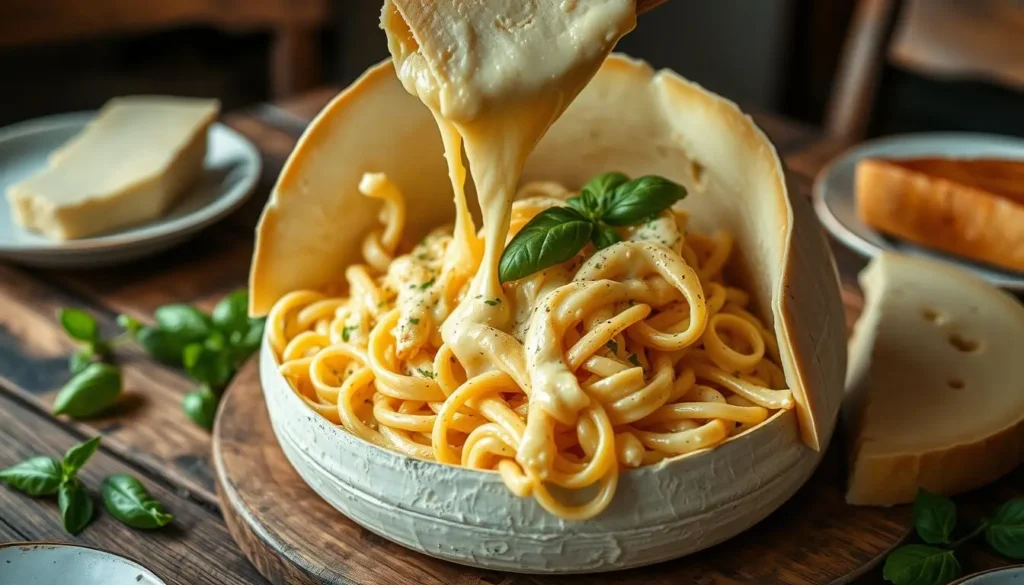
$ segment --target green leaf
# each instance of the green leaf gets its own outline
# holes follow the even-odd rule
[[[591,241],[599,251],[621,241],[621,238],[615,230],[606,226],[598,226],[591,235]]]
[[[505,248],[499,263],[499,278],[502,283],[516,280],[569,260],[579,252],[587,243],[594,228],[593,224],[574,209],[562,207],[553,207],[545,210],[530,220]]]
[[[71,308],[62,308],[58,310],[57,316],[63,328],[71,338],[82,342],[91,343],[99,340],[99,333],[97,324],[94,318],[88,313],[79,309]]]
[[[94,516],[94,504],[92,499],[77,479],[72,479],[61,484],[59,489],[58,502],[65,531],[73,535],[78,534],[87,526]]]
[[[596,221],[600,219],[604,213],[608,202],[615,188],[629,180],[627,175],[617,172],[610,172],[594,176],[581,190],[579,196],[567,198],[567,203],[589,219]]]
[[[119,314],[117,317],[117,324],[133,335],[137,335],[143,326],[138,320],[130,316],[123,314]]]
[[[165,511],[164,506],[149,493],[140,481],[127,474],[115,474],[105,479],[102,486],[102,494],[105,506],[109,513],[123,523],[131,527],[141,529],[154,529],[164,526],[173,520],[173,516]]]
[[[144,349],[149,354],[155,359],[165,364],[177,366],[182,364],[182,352],[187,343],[181,338],[174,334],[155,327],[141,327],[136,336],[137,341]]]
[[[56,494],[62,481],[62,470],[60,462],[50,457],[39,456],[33,457],[6,469],[0,470],[0,480],[14,488],[30,496],[42,496]]]
[[[212,327],[211,320],[201,311],[193,306],[181,303],[163,305],[155,310],[154,317],[160,329],[181,339],[185,344],[202,340],[208,336]]]
[[[64,479],[73,478],[97,450],[102,439],[102,436],[97,436],[87,441],[76,445],[69,449],[65,455],[61,464]]]
[[[203,342],[204,347],[212,351],[221,351],[227,346],[228,340],[222,332],[214,330]]]
[[[921,489],[918,493],[913,504],[913,515],[914,525],[918,535],[925,542],[931,544],[947,544],[956,526],[956,506],[950,499]]]
[[[53,413],[57,415],[65,414],[73,418],[87,418],[98,415],[115,403],[122,390],[122,380],[120,372],[116,367],[102,363],[92,363],[68,382],[55,398]]]
[[[199,390],[186,394],[183,400],[182,405],[184,411],[189,417],[194,422],[201,427],[210,430],[213,428],[217,407],[219,401],[216,395],[207,387],[204,387]]]
[[[214,388],[221,388],[229,381],[234,372],[231,356],[225,351],[211,349],[200,343],[194,343],[187,346],[183,353],[183,363],[188,375],[198,382],[206,384]]]
[[[259,348],[263,336],[266,318],[255,318],[249,320],[249,327],[238,346],[244,348],[249,349],[250,353]]]
[[[248,293],[246,289],[241,289],[231,293],[223,298],[215,307],[212,313],[213,325],[226,336],[230,336],[234,332],[245,332],[249,329],[248,308]]]
[[[912,544],[895,549],[887,558],[883,570],[883,577],[888,581],[896,585],[945,585],[960,575],[961,568],[952,551],[925,545]]]
[[[74,353],[69,358],[69,371],[73,376],[78,374],[91,364],[94,355],[91,347],[87,347]]]
[[[613,193],[601,218],[606,223],[613,226],[624,226],[636,224],[662,212],[686,196],[686,189],[680,185],[658,176],[651,175],[638,178],[619,185]]]
[[[997,511],[985,532],[986,541],[999,553],[1013,559],[1019,560],[1024,559],[1024,499],[1013,499],[1003,504]]]

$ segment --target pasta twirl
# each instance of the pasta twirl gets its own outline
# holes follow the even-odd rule
[[[508,302],[509,328],[479,327],[469,332],[488,370],[472,377],[440,333],[442,323],[470,293],[470,279],[480,266],[480,254],[457,244],[449,231],[435,230],[409,252],[398,254],[405,211],[400,191],[382,174],[367,174],[359,187],[366,196],[383,200],[382,229],[368,235],[363,247],[365,263],[346,270],[345,298],[318,291],[294,291],[278,301],[269,315],[267,338],[296,394],[321,415],[373,444],[424,459],[498,473],[516,496],[531,497],[554,515],[575,520],[591,518],[610,505],[621,471],[713,446],[764,421],[774,411],[795,405],[778,363],[777,343],[770,329],[749,310],[750,294],[726,280],[723,273],[731,252],[731,238],[724,231],[709,235],[686,233],[686,214],[670,210],[642,225],[618,229],[623,241],[598,252],[589,246],[568,262],[503,286],[505,298],[482,299],[486,304]],[[537,183],[522,186],[511,211],[510,239],[530,218],[573,194],[557,184]],[[591,498],[560,498],[551,486],[571,491],[584,490]],[[559,392],[534,392],[545,385],[559,385]]]

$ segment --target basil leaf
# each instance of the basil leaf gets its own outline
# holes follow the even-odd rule
[[[85,464],[97,450],[102,438],[101,436],[97,436],[87,441],[76,445],[69,449],[65,455],[61,464],[64,479],[66,479],[74,477],[78,470],[82,468]]]
[[[237,346],[248,349],[250,353],[259,347],[263,336],[266,318],[255,318],[249,320],[249,327]]]
[[[621,241],[621,238],[615,230],[606,226],[597,226],[591,236],[591,240],[597,249],[601,250]]]
[[[1014,499],[1003,504],[997,511],[985,532],[986,541],[999,553],[1013,559],[1019,560],[1024,559],[1024,499]]]
[[[31,458],[6,469],[0,470],[0,480],[6,483],[15,489],[31,496],[42,496],[56,494],[62,481],[62,472],[61,465],[57,460],[50,457],[41,456]]]
[[[614,191],[601,218],[606,223],[613,226],[624,226],[636,224],[669,208],[675,203],[685,197],[687,193],[684,187],[661,177],[652,175],[638,178],[619,185]]]
[[[499,278],[502,283],[516,280],[569,260],[579,252],[587,243],[595,226],[574,209],[563,207],[553,207],[545,210],[530,220],[506,246],[499,263]]]
[[[925,545],[912,544],[898,548],[891,553],[886,560],[883,570],[883,577],[888,581],[897,585],[945,585],[961,574],[961,568],[952,551]]]
[[[230,357],[227,352],[211,349],[200,343],[194,343],[187,346],[183,353],[183,363],[188,375],[200,383],[204,383],[216,388],[223,387],[230,379],[234,372]]]
[[[605,212],[608,201],[615,188],[629,180],[628,176],[619,172],[608,172],[593,177],[583,186],[579,196],[568,198],[566,202],[590,220],[599,220]]]
[[[92,363],[93,351],[91,347],[87,347],[74,353],[69,358],[69,371],[73,376],[78,374],[81,372]]]
[[[189,418],[199,426],[208,430],[212,430],[216,414],[217,406],[219,401],[216,395],[207,387],[200,388],[202,389],[186,394],[183,400],[182,405],[184,411]]]
[[[99,335],[98,326],[94,318],[88,313],[79,309],[71,308],[60,308],[57,313],[58,318],[63,328],[71,338],[80,341],[90,343],[94,342],[99,339]]]
[[[94,512],[94,504],[92,499],[77,479],[72,479],[61,484],[59,489],[58,502],[65,531],[73,535],[77,534],[83,530],[93,518]]]
[[[67,383],[55,398],[53,414],[58,415],[65,414],[73,418],[88,418],[99,414],[114,404],[122,390],[122,380],[120,372],[116,367],[102,363],[92,363]]]
[[[913,504],[913,515],[914,525],[917,533],[924,542],[931,544],[947,544],[956,524],[956,506],[950,499],[921,489],[918,493]]]
[[[130,316],[123,314],[119,314],[116,319],[119,326],[120,326],[126,330],[132,335],[137,335],[140,330],[143,326],[138,320]]]
[[[248,309],[248,293],[246,289],[241,289],[231,293],[222,299],[215,307],[212,313],[212,318],[214,326],[228,337],[235,332],[244,332],[249,328]]]
[[[155,359],[163,363],[176,366],[181,365],[183,348],[188,344],[180,338],[173,334],[154,327],[142,327],[137,333],[136,338],[139,344]]]
[[[227,346],[228,340],[222,332],[214,330],[203,342],[203,346],[209,350],[214,351],[221,351]]]
[[[210,319],[203,312],[190,305],[177,303],[162,306],[157,308],[154,313],[154,317],[160,329],[171,334],[187,343],[201,340],[208,336],[212,327]]]
[[[141,529],[154,529],[164,526],[173,520],[173,516],[166,511],[162,503],[155,499],[146,489],[140,481],[126,474],[115,474],[105,479],[102,486],[102,494],[105,506],[109,513],[123,523],[131,527]]]

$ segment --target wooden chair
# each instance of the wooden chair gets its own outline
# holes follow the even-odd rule
[[[882,72],[888,64],[924,77],[945,82],[981,82],[1009,90],[1024,91],[1024,4],[1014,0],[857,0],[826,113],[825,127],[829,135],[847,143],[861,140],[866,136],[875,109]]]
[[[329,15],[329,0],[3,0],[0,4],[0,47],[11,47],[77,40],[121,33],[140,33],[178,26],[200,24],[227,30],[271,30],[273,34],[270,64],[271,89],[275,98],[284,98],[320,83],[321,65],[319,30],[326,22]]]

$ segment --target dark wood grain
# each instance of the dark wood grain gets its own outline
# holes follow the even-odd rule
[[[414,553],[364,530],[333,509],[302,482],[277,445],[259,386],[256,364],[252,360],[236,378],[228,392],[214,433],[214,459],[222,510],[234,538],[266,577],[274,583],[332,585],[342,583],[457,584],[608,584],[662,585],[697,582],[728,585],[752,582],[803,585],[846,583],[868,569],[906,534],[910,523],[907,506],[890,509],[850,507],[843,502],[842,457],[838,447],[829,452],[816,474],[787,504],[754,528],[721,545],[689,557],[652,567],[599,576],[557,577],[522,576],[468,568]]]
[[[129,557],[151,569],[171,585],[249,585],[265,582],[232,543],[223,523],[215,513],[165,488],[161,482],[124,464],[104,446],[88,463],[78,476],[95,497],[104,478],[115,473],[131,473],[144,482],[153,495],[159,499],[176,518],[173,523],[157,531],[138,531],[125,526],[107,514],[98,498],[96,519],[79,535],[72,538],[63,531],[55,498],[30,498],[4,485],[0,485],[0,541],[23,540],[78,543],[97,547]],[[35,455],[59,456],[82,438],[68,432],[59,425],[10,399],[0,395],[0,468],[4,468]]]

